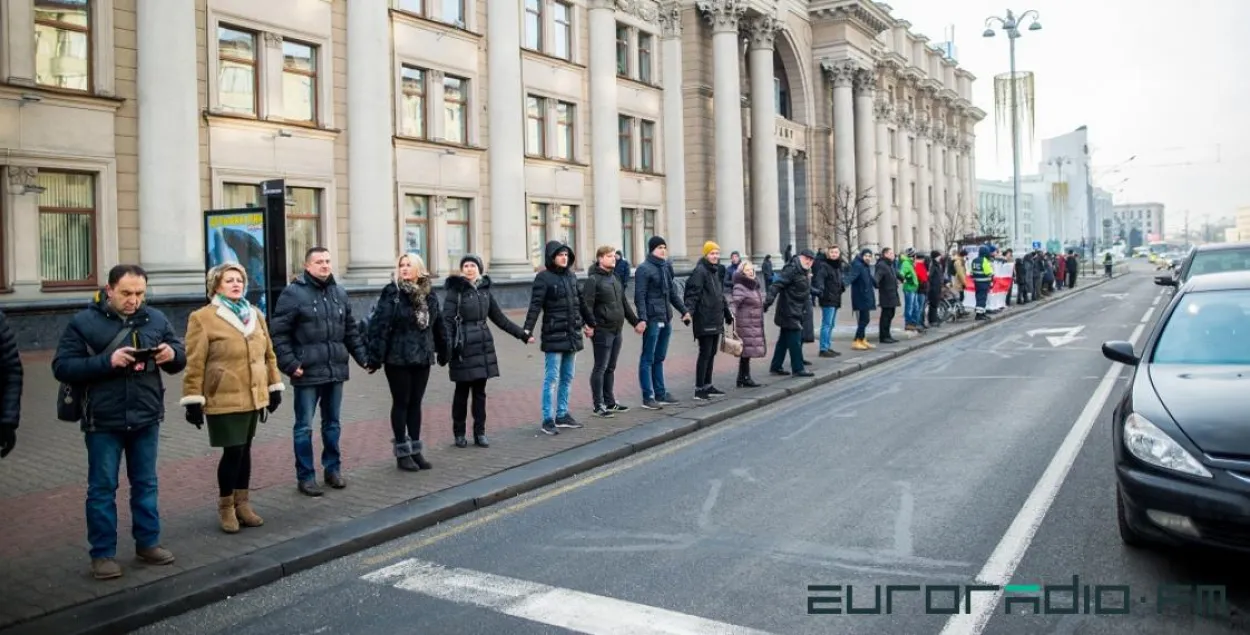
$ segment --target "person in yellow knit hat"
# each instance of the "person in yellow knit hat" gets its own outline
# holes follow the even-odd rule
[[[704,244],[702,251],[703,256],[695,266],[685,285],[684,304],[691,317],[692,330],[698,344],[698,355],[696,369],[695,400],[705,401],[725,394],[714,386],[712,382],[714,360],[725,325],[732,323],[724,292],[725,267],[720,264],[720,248],[715,242],[709,241]]]

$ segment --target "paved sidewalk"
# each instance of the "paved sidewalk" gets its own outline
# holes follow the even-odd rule
[[[344,397],[342,447],[348,488],[310,499],[296,492],[291,444],[292,413],[289,400],[260,428],[253,452],[253,501],[267,524],[229,536],[216,527],[216,451],[208,446],[207,435],[182,421],[180,376],[168,379],[168,420],[161,429],[160,500],[164,544],[179,557],[171,567],[151,567],[135,562],[129,535],[128,488],[123,477],[119,493],[119,558],[126,575],[117,581],[97,582],[89,576],[83,511],[86,477],[85,449],[77,425],[56,420],[53,405],[56,383],[50,372],[50,351],[24,355],[26,374],[22,423],[15,452],[0,463],[0,598],[0,628],[303,536],[310,532],[480,478],[707,404],[691,400],[696,348],[688,327],[677,324],[666,365],[667,387],[682,403],[659,412],[640,410],[636,367],[640,337],[627,334],[617,374],[618,399],[635,408],[610,420],[591,417],[588,378],[592,357],[588,350],[580,354],[572,399],[573,412],[588,427],[549,437],[538,433],[542,356],[536,345],[528,347],[496,331],[502,375],[488,384],[488,430],[493,447],[457,449],[451,445],[450,406],[453,385],[446,378],[446,369],[435,368],[425,400],[423,436],[434,470],[412,473],[396,471],[390,445],[389,395],[383,373],[369,375],[355,366]],[[844,355],[833,360],[816,358],[817,344],[805,344],[804,351],[816,369],[844,368],[887,355],[886,351],[911,348],[934,334],[904,339],[901,316],[895,318],[895,333],[904,343],[861,353],[848,350],[854,328],[852,312],[841,310],[834,345]],[[734,389],[737,360],[721,354],[717,359],[716,384],[732,396],[752,392]],[[766,359],[753,362],[754,378],[765,385],[792,380],[768,376]],[[935,331],[964,330],[971,319]],[[777,333],[768,314],[770,346]],[[510,317],[519,322],[521,312],[509,312]]]

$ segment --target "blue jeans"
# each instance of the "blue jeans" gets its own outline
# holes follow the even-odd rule
[[[312,436],[312,418],[319,402],[321,407],[322,465],[325,473],[339,473],[341,468],[339,441],[341,429],[340,418],[343,390],[343,383],[338,382],[309,386],[294,386],[294,406],[295,420],[293,434],[296,473],[299,482],[315,481],[315,471]]]
[[[643,342],[641,356],[638,370],[639,374],[639,381],[643,400],[663,398],[667,393],[664,379],[663,366],[672,332],[672,324],[668,322],[664,323],[662,329],[657,322],[648,322],[643,335]]]
[[[547,352],[545,356],[545,371],[541,403],[543,420],[547,421],[568,415],[570,386],[574,377],[576,353],[572,352]],[[553,384],[557,384],[556,391],[556,404],[553,412],[552,396],[553,390]]]
[[[918,291],[904,291],[904,319],[906,325],[918,325],[921,312],[920,295]]]
[[[159,425],[150,425],[142,429],[130,431],[97,431],[84,434],[88,458],[88,485],[85,512],[91,559],[116,557],[117,526],[116,491],[118,487],[121,458],[124,453],[130,492],[130,506],[132,521],[132,534],[137,551],[158,546],[161,531],[158,508],[157,454],[159,435]]]
[[[819,349],[822,352],[832,349],[832,337],[835,326],[837,307],[821,307],[822,315]]]
[[[928,305],[928,298],[926,292],[917,292],[916,297],[916,302],[917,306],[915,310],[915,319],[914,324],[921,327],[925,322],[925,311]]]

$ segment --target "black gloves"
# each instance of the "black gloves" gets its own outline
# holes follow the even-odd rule
[[[200,404],[189,404],[185,407],[186,409],[185,418],[187,422],[197,427],[197,429],[201,429],[204,422],[203,406]]]
[[[269,394],[269,404],[267,408],[268,412],[271,413],[275,412],[282,402],[281,391],[271,391]]]
[[[0,426],[0,459],[5,457],[14,449],[16,442],[16,426]]]

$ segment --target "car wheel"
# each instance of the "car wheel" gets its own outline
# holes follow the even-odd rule
[[[1126,511],[1126,505],[1119,487],[1117,485],[1116,496],[1117,518],[1118,529],[1122,542],[1127,546],[1134,548],[1143,548],[1151,545],[1151,541],[1136,530],[1132,528],[1128,521]]]

